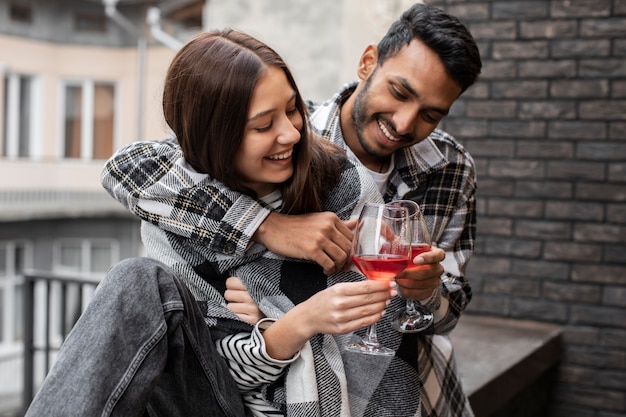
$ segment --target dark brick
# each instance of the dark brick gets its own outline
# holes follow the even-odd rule
[[[539,159],[547,158],[556,159],[571,159],[574,155],[574,143],[570,142],[544,141],[540,141],[518,140],[516,156],[524,158],[531,158],[533,157]]]
[[[626,224],[626,204],[607,204],[607,222],[613,223]]]
[[[500,62],[491,60],[483,59],[483,66],[482,71],[480,76],[482,80],[502,79],[506,79],[511,78],[517,76],[517,64],[513,61],[506,61]]]
[[[626,100],[592,100],[579,103],[580,118],[584,120],[596,120],[600,119],[609,120],[626,120]]]
[[[518,99],[527,98],[548,98],[548,82],[544,80],[538,80],[534,81],[495,81],[491,83],[491,96],[496,99],[507,98],[514,98]]]
[[[485,82],[481,82],[479,77],[479,81],[470,87],[462,94],[461,98],[454,103],[453,106],[460,101],[474,98],[475,99],[482,99],[489,98],[489,83]]]
[[[547,299],[557,301],[567,301],[579,303],[599,303],[601,299],[601,288],[597,285],[590,285],[566,283],[561,282],[557,283],[551,282],[544,282],[542,295]]]
[[[581,99],[588,98],[607,98],[611,92],[614,94],[614,88],[610,90],[608,80],[556,80],[551,82],[550,87],[550,96],[557,98],[577,98]]]
[[[622,182],[626,183],[626,162],[622,163],[610,163],[608,166],[608,180],[611,182]]]
[[[570,78],[575,76],[577,66],[575,61],[565,59],[567,60],[531,60],[520,62],[519,67],[519,76],[525,78],[531,79],[538,78],[552,78],[557,79]]]
[[[615,39],[613,43],[613,49],[612,54],[617,57],[622,56],[626,56],[626,39]]]
[[[602,304],[608,306],[622,307],[626,308],[626,287],[622,286],[605,286],[603,292],[602,300]],[[626,309],[621,314],[625,322],[626,320]]]
[[[492,57],[497,60],[512,59],[544,59],[549,57],[549,45],[547,41],[517,41],[503,42],[494,42],[492,46]]]
[[[626,201],[626,187],[622,184],[610,185],[612,184],[596,184],[587,183],[583,184],[577,184],[575,191],[577,198],[581,200],[591,200],[609,202],[622,202]]]
[[[516,38],[516,23],[512,21],[504,21],[496,22],[491,21],[484,23],[472,23],[469,25],[469,29],[476,40],[495,39],[503,40]]]
[[[582,142],[578,144],[576,157],[583,159],[592,160],[626,160],[626,142],[622,143],[610,142]]]
[[[537,38],[545,38],[549,39],[558,38],[574,38],[577,34],[577,25],[575,21],[561,20],[543,20],[539,21],[520,21],[519,24],[520,37],[532,39]]]
[[[491,217],[489,218],[482,218],[477,227],[478,231],[477,232],[481,235],[490,234],[488,235],[507,236],[512,236],[512,228],[513,220],[506,218],[495,218]]]
[[[626,63],[624,59],[586,59],[579,62],[579,72],[578,76],[585,78],[590,77],[601,77],[605,78],[609,77],[613,78],[618,77],[626,77]]]
[[[578,384],[618,390],[621,389],[626,389],[626,378],[624,378],[624,372],[605,370],[597,370],[588,367],[574,366],[561,366],[559,372],[559,377],[560,381]]]
[[[624,398],[624,394],[619,392],[600,389],[594,389],[590,388],[586,389],[581,387],[564,385],[559,387],[555,392],[554,396],[557,401],[566,403],[579,408],[582,407],[583,415],[578,417],[588,416],[591,417],[597,417],[597,413],[588,414],[584,414],[584,408],[610,410],[620,411],[623,410]],[[564,415],[572,416],[571,412]]]
[[[504,197],[513,195],[513,184],[509,181],[502,181],[500,180],[487,178],[479,180],[479,187],[477,192],[480,197],[487,196],[493,196]]]
[[[545,137],[546,129],[546,122],[540,121],[491,121],[489,131],[490,136],[501,137],[526,138],[532,138]]]
[[[489,16],[489,8],[487,4],[476,3],[478,4],[461,4],[448,6],[446,9],[447,12],[457,17],[464,23],[468,26],[468,22],[479,20],[486,20]]]
[[[516,236],[527,238],[542,239],[550,240],[553,239],[558,240],[571,239],[572,234],[571,225],[567,222],[561,222],[537,220],[516,220],[514,228]]]
[[[566,358],[572,363],[582,365],[595,365],[599,368],[623,368],[626,357],[626,352],[613,349],[609,349],[599,346],[571,346],[566,348]],[[589,313],[597,314],[600,311],[594,311]]]
[[[623,267],[598,264],[596,265],[591,264],[593,260],[585,260],[586,265],[574,265],[572,272],[572,280],[576,282],[581,282],[600,283],[616,285],[626,285],[626,266]]]
[[[589,203],[574,201],[548,201],[546,204],[546,218],[554,219],[569,220],[600,221],[604,221],[604,208],[602,204],[594,203]]]
[[[467,108],[467,116],[474,118],[480,117],[490,119],[509,119],[515,116],[517,108],[517,102],[509,100],[479,100],[474,100],[469,102]]]
[[[606,263],[619,264],[626,264],[626,245],[608,244],[610,245],[605,245],[604,254],[604,260]]]
[[[491,280],[484,283],[484,287],[483,289],[485,293],[498,294],[515,294],[516,296],[527,297],[538,297],[540,294],[540,284],[536,281],[532,281],[516,279],[500,279],[496,280]]]
[[[626,330],[618,329],[604,329],[601,334],[601,344],[608,347],[613,348],[621,349],[626,351]]]
[[[550,121],[548,127],[548,135],[550,138],[563,139],[570,139],[574,140],[579,139],[602,139],[606,137],[606,123],[602,122],[565,121]]]
[[[611,4],[611,0],[570,0],[564,1],[560,0],[558,1],[551,1],[550,13],[553,18],[568,18],[581,17],[583,18],[591,16],[599,17],[606,16],[610,16]]]
[[[614,243],[626,243],[626,226],[622,226],[604,223],[577,223],[574,232],[574,240],[576,241]]]
[[[528,19],[545,18],[549,16],[548,9],[549,3],[544,1],[514,1],[510,0],[508,1],[494,2],[492,6],[492,18],[496,20],[503,19],[510,19],[521,20]]]
[[[471,150],[473,156],[478,157],[507,157],[511,158],[516,154],[514,153],[515,147],[515,142],[511,140],[470,140],[467,145]]]
[[[567,304],[545,300],[525,298],[519,298],[511,299],[511,317],[553,322],[558,323],[566,322],[568,309],[567,308]]]
[[[473,313],[492,314],[505,317],[509,315],[510,307],[510,300],[506,297],[498,295],[477,294],[472,299],[466,310],[469,313]]]
[[[626,18],[611,18],[607,19],[582,19],[580,27],[580,34],[585,37],[592,37],[596,38],[601,36],[610,37],[622,37],[626,36]]]
[[[519,119],[530,119],[534,120],[543,119],[557,119],[561,120],[566,119],[575,119],[577,116],[577,104],[572,101],[559,101],[554,100],[550,101],[526,101],[521,103],[519,107]]]
[[[614,81],[612,82],[611,93],[611,97],[614,98],[626,98],[626,81]]]
[[[491,176],[502,178],[502,177],[535,179],[544,177],[545,165],[543,162],[530,160],[493,160],[489,168],[489,172]]]
[[[536,199],[540,198],[553,199],[568,199],[573,197],[573,186],[570,182],[544,181],[539,182],[535,181],[521,181],[516,185],[515,192],[515,197],[531,198]]]
[[[626,122],[621,122],[613,122],[609,123],[609,139],[622,141],[626,140]]]
[[[445,130],[449,133],[458,138],[472,138],[476,137],[480,138],[484,138],[488,131],[488,122],[482,120],[458,118],[452,118],[445,121]]]
[[[602,248],[598,245],[577,243],[565,242],[545,242],[544,251],[544,259],[566,261],[578,261],[583,260],[586,262],[599,262],[602,257]]]
[[[574,303],[569,307],[571,308],[570,315],[571,322],[577,324],[581,324],[605,326],[626,328],[625,314],[626,310],[615,307],[605,307],[593,305],[586,305]],[[626,352],[621,352],[621,365],[623,368],[626,364]]]
[[[563,341],[568,345],[598,345],[600,338],[600,330],[596,327],[572,325],[568,325],[563,327]]]
[[[514,259],[511,267],[512,275],[518,276],[524,276],[528,278],[535,279],[544,278],[552,280],[559,280],[559,281],[568,279],[570,275],[570,268],[568,264],[564,262],[558,262],[542,260],[536,260]]]
[[[512,200],[508,199],[504,200],[498,199],[489,199],[488,204],[488,214],[494,216],[507,216],[531,218],[537,218],[543,216],[543,202],[539,200]]]
[[[507,258],[503,257],[492,257],[474,256],[472,259],[472,273],[475,275],[498,274],[506,275],[510,272],[511,268],[511,260]]]
[[[487,254],[494,255],[504,255],[529,258],[538,258],[541,253],[542,243],[535,240],[525,240],[510,238],[502,238],[489,236],[484,238],[486,243],[485,248]]]
[[[594,162],[568,161],[560,161],[556,162],[548,162],[547,169],[547,178],[558,179],[576,180],[580,179],[591,180],[597,180],[601,181],[606,179],[606,166],[604,163]]]
[[[611,55],[611,42],[605,39],[595,40],[589,40],[573,39],[571,40],[566,40],[552,41],[550,45],[551,57],[552,58],[594,57],[607,57]]]

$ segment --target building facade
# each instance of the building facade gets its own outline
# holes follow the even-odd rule
[[[175,51],[166,41],[181,42],[201,29],[202,2],[195,2],[0,0],[0,222],[0,404],[12,404],[22,390],[23,312],[23,274],[29,270],[43,271],[98,282],[110,265],[121,259],[143,254],[138,221],[104,191],[99,180],[104,161],[121,145],[143,138],[163,138],[167,133],[162,120],[159,97],[165,71]],[[54,289],[48,312],[51,343],[58,345],[62,340],[61,329],[68,324],[57,314],[59,291]],[[169,14],[152,25],[147,19],[150,12],[165,10]],[[36,302],[35,308],[41,310],[44,302]],[[188,18],[188,9],[194,10],[193,19]],[[36,339],[43,338],[40,327]]]

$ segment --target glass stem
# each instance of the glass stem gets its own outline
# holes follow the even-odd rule
[[[416,301],[412,299],[406,299],[406,314],[410,316],[413,316],[418,314],[418,312],[415,306]]]
[[[365,342],[366,345],[370,345],[375,347],[379,347],[380,345],[378,341],[377,335],[376,324],[374,323],[368,327],[367,334]]]

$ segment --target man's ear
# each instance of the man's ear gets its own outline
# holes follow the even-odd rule
[[[360,80],[364,80],[368,78],[371,74],[377,65],[378,53],[377,47],[374,45],[368,45],[362,55],[359,61],[358,69],[357,74]]]

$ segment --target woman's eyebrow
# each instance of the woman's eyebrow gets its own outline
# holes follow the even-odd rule
[[[250,122],[262,117],[265,115],[275,111],[274,107],[271,109],[265,110],[258,113],[254,115],[247,119],[247,122]],[[296,92],[293,92],[292,96],[287,100],[288,103],[292,101],[296,98]]]

